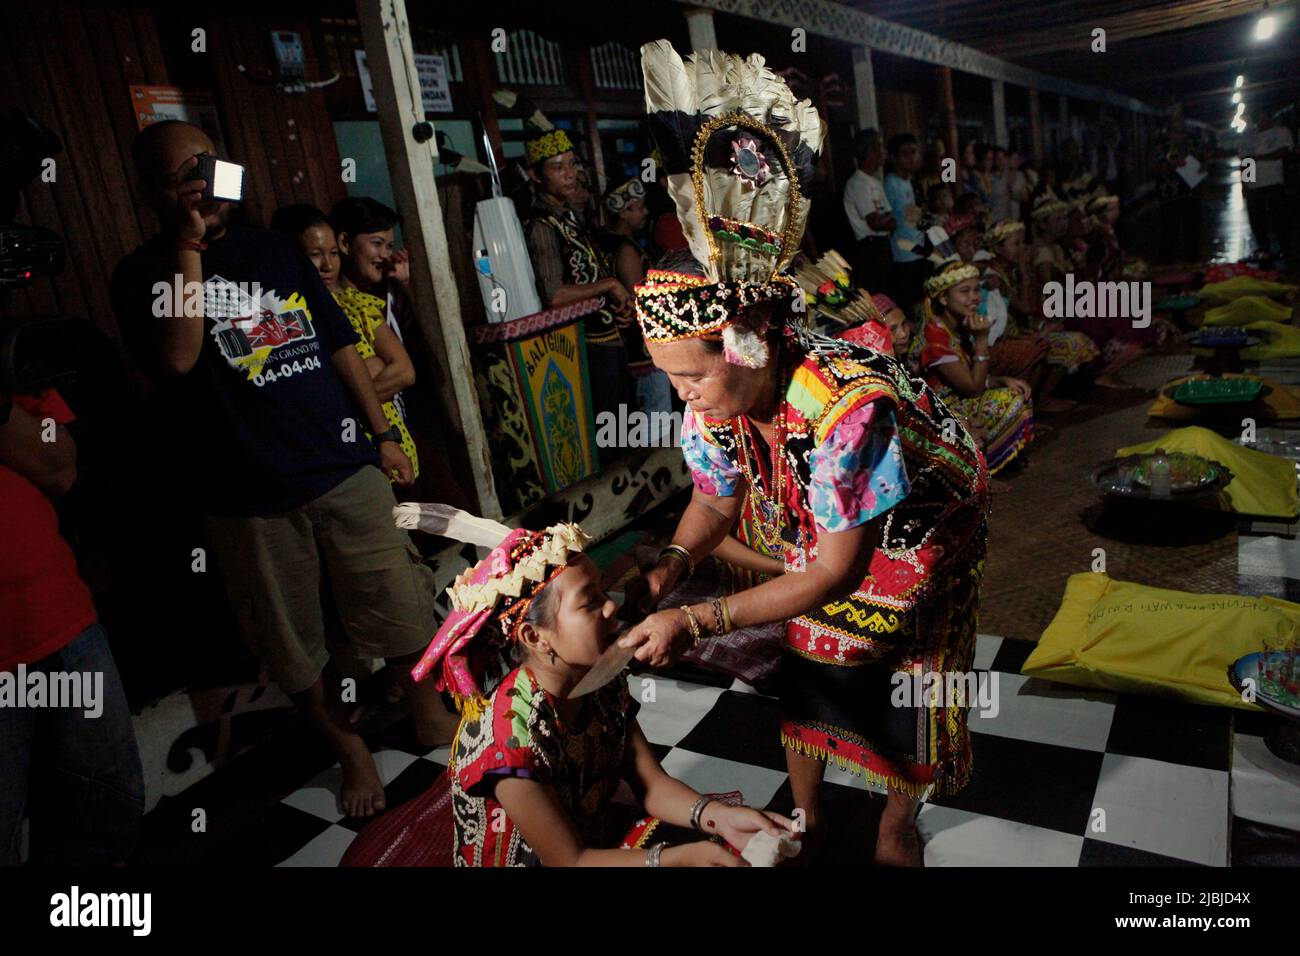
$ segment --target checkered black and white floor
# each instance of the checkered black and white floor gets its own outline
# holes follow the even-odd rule
[[[1032,644],[981,635],[975,662],[983,680],[997,683],[997,715],[972,710],[976,770],[964,792],[923,806],[919,821],[927,866],[1226,865],[1230,862],[1234,816],[1254,827],[1300,830],[1300,770],[1269,754],[1260,735],[1273,724],[1267,716],[1076,689],[1018,674]],[[640,722],[668,772],[701,791],[742,790],[748,803],[789,813],[792,806],[777,729],[778,703],[738,682],[724,687],[656,676],[650,686],[634,675],[631,689],[642,702]],[[284,866],[334,866],[363,823],[341,818],[335,806],[340,772],[336,766],[287,797],[275,810],[275,840],[264,849]],[[385,748],[375,754],[392,807],[429,787],[446,763],[447,748],[420,754]],[[831,818],[847,821],[839,842],[854,843],[853,822],[862,824],[860,839],[868,860],[872,834],[866,823],[880,808],[860,778],[831,767],[826,778]]]

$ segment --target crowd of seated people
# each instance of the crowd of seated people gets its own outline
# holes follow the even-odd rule
[[[1079,403],[1060,394],[1087,395],[1087,386],[1125,387],[1115,373],[1168,341],[1174,326],[1162,318],[1135,324],[1130,316],[1061,317],[1050,305],[1050,283],[1135,281],[1145,278],[1146,263],[1123,250],[1115,230],[1121,214],[1121,200],[1068,149],[1060,164],[1033,168],[1019,153],[973,141],[964,145],[958,158],[946,159],[940,140],[922,147],[911,133],[890,137],[885,162],[877,174],[873,162],[861,162],[845,192],[845,207],[859,244],[873,241],[854,220],[852,196],[884,196],[893,269],[866,273],[854,283],[872,293],[883,293],[904,318],[902,349],[895,336],[895,353],[946,395],[981,443],[992,472],[1020,467],[1035,433],[1051,430],[1034,419],[1068,412]],[[859,136],[857,159],[881,138],[874,130]],[[875,261],[857,250],[854,263]],[[890,333],[877,329],[873,337],[889,340]],[[994,490],[1007,490],[1005,482],[995,480]]]

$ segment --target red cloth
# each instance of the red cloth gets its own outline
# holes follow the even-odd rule
[[[874,321],[869,320],[857,326],[835,333],[835,337],[862,345],[886,355],[893,356],[892,337],[890,331],[882,325]]]
[[[425,793],[379,816],[362,830],[349,846],[340,862],[339,867],[452,867],[455,838],[451,799],[450,773],[444,772]]]
[[[652,240],[659,249],[665,252],[688,248],[688,243],[676,214],[670,212],[660,216],[655,225],[652,236]]]
[[[0,512],[4,529],[0,536],[0,671],[11,671],[20,663],[30,664],[62,649],[97,619],[91,595],[78,572],[72,549],[59,533],[57,515],[49,498],[27,478],[0,464]],[[42,419],[47,417],[62,425],[74,419],[70,409],[56,392],[50,391],[40,396],[12,396],[16,406]]]

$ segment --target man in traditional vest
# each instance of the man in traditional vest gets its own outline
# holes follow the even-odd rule
[[[601,309],[584,317],[593,413],[609,411],[617,416],[620,403],[634,407],[627,372],[627,355],[619,329],[633,320],[632,296],[619,280],[606,257],[571,204],[578,186],[578,162],[565,130],[555,128],[526,142],[526,159],[535,194],[525,231],[541,301],[546,308],[557,308],[586,299],[604,297]]]

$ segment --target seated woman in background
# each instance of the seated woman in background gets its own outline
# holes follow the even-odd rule
[[[728,805],[699,793],[666,773],[635,719],[638,708],[623,675],[577,699],[570,694],[617,636],[616,607],[602,589],[600,571],[582,551],[589,538],[577,525],[559,524],[540,532],[516,528],[484,559],[460,576],[449,590],[453,609],[412,674],[418,680],[435,673],[438,689],[453,693],[463,716],[450,766],[456,866],[746,866],[723,843],[742,851],[756,833],[790,837],[794,823],[776,814]],[[651,818],[634,822],[638,809],[614,800],[620,781],[626,782]],[[661,837],[671,827],[691,836],[667,847]]]
[[[990,375],[988,337],[990,320],[977,312],[980,300],[980,272],[976,266],[953,260],[927,282],[924,306],[923,343],[920,364],[927,381],[947,404],[975,428],[991,475],[1006,467],[1031,440],[1033,433],[1033,410],[1030,387],[1024,380]]]
[[[384,300],[358,288],[347,277],[347,272],[356,273],[357,267],[353,263],[348,270],[341,269],[342,257],[335,233],[321,211],[307,204],[297,204],[278,208],[272,219],[272,228],[293,238],[319,271],[323,282],[341,308],[361,340],[355,345],[367,368],[389,424],[395,429],[401,448],[411,462],[414,477],[420,473],[418,452],[402,413],[394,399],[400,391],[414,383],[415,374],[412,362],[400,339],[386,321]]]
[[[986,244],[993,257],[988,263],[987,277],[991,271],[998,291],[1007,302],[1008,322],[1005,330],[991,352],[992,372],[997,375],[1010,375],[1029,378],[1016,370],[1024,368],[1022,361],[1010,361],[1015,358],[1011,350],[1031,345],[1036,354],[1046,344],[1046,366],[1038,382],[1031,379],[1036,409],[1050,412],[1063,411],[1074,403],[1052,402],[1051,396],[1064,378],[1080,371],[1096,360],[1100,352],[1085,333],[1066,331],[1061,323],[1045,323],[1041,315],[1042,294],[1035,291],[1024,263],[1024,227],[1021,222],[1009,219],[995,224],[986,235]]]

